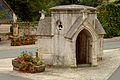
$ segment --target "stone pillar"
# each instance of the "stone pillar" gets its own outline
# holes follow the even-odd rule
[[[18,35],[19,31],[18,30],[18,25],[17,24],[13,24],[13,34],[14,36]]]
[[[92,60],[92,65],[93,67],[98,65],[97,58],[95,55],[93,55]]]
[[[99,51],[97,47],[98,45],[97,46],[97,41],[93,41],[92,46],[93,46],[92,49],[92,57],[91,55],[92,59],[91,57],[92,61],[91,59],[91,65],[93,66],[97,66],[98,65],[97,60],[97,52]]]
[[[102,60],[103,54],[103,46],[104,38],[103,40],[104,35],[100,35],[99,34],[100,38],[99,41],[100,39],[99,44],[99,48],[100,46],[99,51],[98,60]]]

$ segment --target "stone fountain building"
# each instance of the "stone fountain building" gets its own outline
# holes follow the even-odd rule
[[[103,52],[103,39],[105,32],[98,19],[97,18],[96,14],[96,10],[95,8],[81,5],[65,5],[61,6],[51,7],[51,17],[45,17],[44,19],[40,20],[37,31],[39,53],[41,57],[46,64],[64,66],[76,66],[84,64],[91,64],[89,65],[94,66],[98,65],[98,58],[102,58]]]

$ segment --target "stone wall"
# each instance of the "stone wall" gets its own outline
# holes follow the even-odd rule
[[[52,65],[53,63],[52,55],[53,53],[53,44],[52,37],[49,37],[39,36],[37,42],[36,43],[39,50],[38,53],[39,51],[39,55],[43,61],[47,64]]]

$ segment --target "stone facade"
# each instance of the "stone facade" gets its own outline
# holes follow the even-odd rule
[[[47,18],[47,17],[39,22],[39,25],[37,31],[38,39],[38,43],[39,53],[44,62],[51,65],[64,66],[68,66],[75,67],[79,65],[85,64],[89,64],[92,66],[96,66],[97,64],[98,58],[102,58],[103,50],[103,39],[105,32],[96,16],[96,10],[95,8],[81,5],[67,5],[63,6],[58,6],[51,8],[52,13],[51,14],[51,18]]]

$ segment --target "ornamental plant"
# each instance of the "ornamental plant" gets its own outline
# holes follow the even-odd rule
[[[23,36],[25,37],[19,37],[11,39],[11,45],[14,46],[19,46],[24,45],[35,44],[35,40],[36,42],[35,37],[27,37]]]
[[[23,53],[13,60],[17,61],[18,65],[17,64],[17,69],[18,67],[20,71],[24,72],[28,72],[32,73],[36,72],[35,67],[38,66],[43,65],[43,63],[38,56],[34,57],[26,52],[27,53],[21,52]]]

